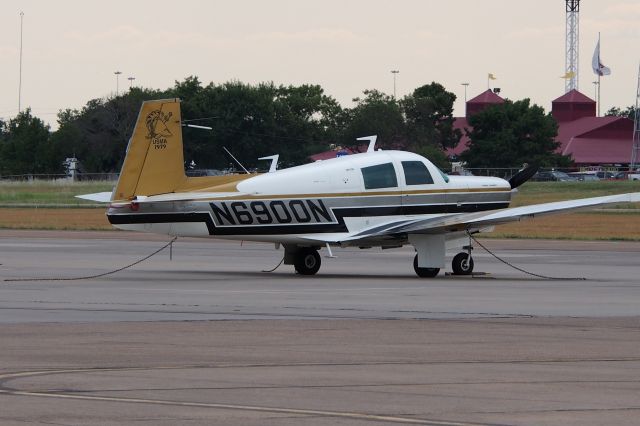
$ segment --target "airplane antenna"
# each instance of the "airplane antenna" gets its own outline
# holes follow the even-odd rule
[[[224,151],[243,169],[245,173],[250,174],[248,170],[235,158],[227,148],[223,146]]]
[[[207,130],[213,130],[213,128],[209,126],[198,125],[194,124],[188,124],[189,122],[198,121],[210,120],[214,119],[218,119],[220,117],[214,116],[210,116],[212,117],[207,117],[191,119],[182,120],[181,123],[182,127],[187,127],[200,129]]]
[[[369,142],[368,148],[366,152],[374,152],[375,150],[375,144],[377,139],[377,135],[371,135],[373,136],[361,137],[356,139],[356,140],[361,141],[368,140]]]
[[[182,123],[182,126],[185,127],[195,128],[200,129],[209,130],[213,130],[213,128],[212,127],[199,125],[189,124]]]
[[[269,173],[274,172],[276,171],[279,157],[279,153],[275,155],[269,156],[259,158],[259,160],[271,160],[270,168],[269,169]]]

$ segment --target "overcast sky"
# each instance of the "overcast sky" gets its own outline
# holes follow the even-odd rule
[[[565,5],[564,0],[468,0],[446,1],[423,0],[221,1],[110,0],[106,2],[59,0],[3,0],[0,13],[0,118],[15,116],[18,106],[20,11],[24,12],[22,107],[30,106],[35,114],[54,125],[59,108],[80,108],[90,99],[112,95],[116,89],[115,70],[121,70],[120,91],[128,89],[128,76],[135,77],[135,85],[164,89],[192,74],[205,83],[235,80],[252,83],[271,81],[280,84],[318,83],[345,107],[365,89],[377,89],[393,94],[392,69],[398,69],[397,88],[398,98],[433,80],[457,94],[456,115],[464,115],[462,82],[469,82],[468,98],[487,89],[487,73],[496,75],[493,87],[501,87],[503,96],[515,100],[528,97],[549,111],[552,100],[564,93]],[[638,66],[640,59],[640,0],[582,0],[580,15],[580,91],[593,98],[595,77],[590,66],[598,32],[602,32],[601,59],[613,72],[602,79],[602,113],[612,106],[627,106],[635,103]]]

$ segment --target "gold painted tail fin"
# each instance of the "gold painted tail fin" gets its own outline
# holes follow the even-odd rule
[[[151,100],[143,103],[131,138],[129,142],[125,159],[116,188],[113,194],[113,200],[121,201],[130,200],[137,196],[147,196],[174,192],[185,183],[184,160],[181,123],[180,104],[179,99]]]

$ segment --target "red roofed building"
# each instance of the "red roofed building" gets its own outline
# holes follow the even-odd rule
[[[505,101],[504,99],[489,89],[484,92],[466,102],[466,117],[469,117],[474,114],[483,110],[492,105],[504,103]]]
[[[504,99],[489,89],[488,90],[471,99],[466,102],[466,117],[456,117],[454,123],[453,128],[461,131],[462,137],[456,147],[447,149],[447,154],[449,157],[456,156],[467,150],[470,140],[466,133],[467,129],[471,129],[468,123],[468,118],[476,113],[481,111],[492,105],[501,104],[505,102]]]
[[[596,117],[596,102],[574,89],[552,101],[552,115],[556,120],[559,123],[575,120],[584,117]]]
[[[367,147],[366,145],[363,145],[354,149],[347,147],[337,147],[328,151],[323,152],[312,155],[308,158],[312,161],[319,161],[357,153],[366,151]]]
[[[630,163],[633,143],[634,122],[626,117],[596,117],[596,102],[576,90],[571,90],[552,102],[552,115],[558,123],[558,135],[556,139],[560,144],[558,151],[564,155],[571,155],[576,164],[580,166],[595,165],[626,165]],[[457,117],[453,126],[463,131],[463,136],[457,146],[447,151],[448,156],[457,155],[468,149],[469,140],[465,130],[469,127],[467,118],[490,105],[505,102],[499,96],[489,90],[467,102],[466,117]]]
[[[625,117],[616,117],[612,116],[596,117],[596,102],[576,90],[572,90],[552,102],[552,115],[558,122],[559,126],[557,140],[562,144],[557,151],[565,155],[571,155],[577,165],[584,165],[629,164],[631,160],[634,124],[632,120]]]

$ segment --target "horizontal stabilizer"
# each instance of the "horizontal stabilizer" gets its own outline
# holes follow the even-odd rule
[[[100,192],[98,193],[87,194],[79,195],[75,196],[76,198],[103,203],[109,203],[111,200],[112,192]]]

